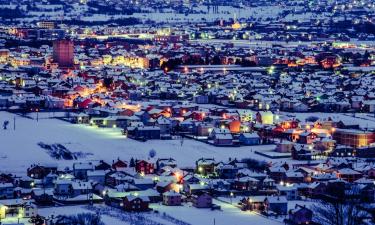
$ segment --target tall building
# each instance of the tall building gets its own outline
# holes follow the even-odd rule
[[[55,23],[51,21],[41,21],[37,23],[37,25],[39,28],[48,29],[55,29]]]
[[[69,40],[57,40],[53,42],[53,58],[54,62],[58,63],[59,67],[72,67],[74,63],[74,46],[73,41]]]

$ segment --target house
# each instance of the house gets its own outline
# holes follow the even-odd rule
[[[46,206],[52,205],[54,204],[53,199],[53,189],[33,189],[31,195],[31,196],[35,201],[36,204]]]
[[[241,201],[242,208],[241,206],[242,211],[243,210],[248,210],[253,211],[264,212],[265,208],[265,204],[264,204],[266,197],[267,196],[250,196],[252,197],[244,198]]]
[[[274,114],[270,111],[260,111],[258,112],[257,112],[255,116],[256,118],[256,122],[262,124],[268,124],[270,125],[274,123]]]
[[[232,185],[230,181],[222,179],[215,179],[214,181],[213,179],[211,183],[210,181],[210,187],[212,188],[212,192],[215,194],[221,195],[222,194],[226,195],[231,189]]]
[[[298,196],[298,194],[297,187],[293,185],[289,184],[284,184],[286,185],[276,185],[276,190],[277,190],[279,195],[284,196],[288,199],[286,200],[296,200]]]
[[[276,147],[275,151],[283,153],[291,152],[294,145],[294,143],[290,141],[284,140],[281,139],[280,142],[276,143]]]
[[[196,132],[197,136],[203,136],[208,137],[213,130],[214,130],[214,126],[212,124],[208,123],[199,123],[196,128]]]
[[[155,126],[143,126],[139,127],[136,127],[134,130],[134,135],[131,135],[131,137],[133,137],[138,140],[147,140],[156,139],[160,139],[161,135],[160,128]]]
[[[252,177],[242,177],[234,180],[233,188],[239,191],[248,191],[255,190],[257,189],[260,182],[256,179]]]
[[[273,167],[269,168],[269,174],[270,178],[271,178],[277,182],[278,182],[282,181],[285,177],[286,173],[286,171],[284,167]]]
[[[95,166],[95,170],[107,170],[111,169],[111,165],[106,162],[102,160],[100,160]]]
[[[126,168],[128,167],[128,163],[125,161],[119,159],[118,158],[116,162],[113,162],[112,167],[114,170],[123,169],[121,168]]]
[[[50,171],[46,168],[42,166],[38,165],[33,165],[27,169],[27,175],[32,178],[39,179],[43,179]]]
[[[93,188],[92,187],[91,183],[89,182],[76,181],[71,183],[71,196],[75,197],[80,195],[84,195],[92,193]]]
[[[156,190],[160,193],[164,193],[174,189],[175,184],[171,181],[159,181],[156,185]]]
[[[210,131],[209,136],[210,139],[214,139],[215,135],[226,134],[231,134],[230,131],[231,130],[227,130],[229,129],[222,127],[224,128],[215,128]]]
[[[113,187],[118,186],[116,185],[122,184],[126,182],[131,183],[134,178],[134,176],[130,174],[126,173],[123,171],[112,171],[108,173],[107,173],[105,178],[106,180],[106,185]]]
[[[131,181],[131,185],[132,184],[136,187],[141,190],[146,190],[154,187],[155,183],[153,179],[147,178],[144,178],[140,179],[134,179]]]
[[[209,186],[203,182],[197,184],[193,183],[184,183],[183,186],[183,191],[188,195],[193,195],[197,193],[206,192],[210,191],[210,186]]]
[[[318,197],[322,195],[326,192],[327,185],[325,183],[321,182],[312,182],[314,183],[310,183],[307,187],[307,192],[306,194],[310,197],[315,198],[313,197]]]
[[[158,126],[160,129],[160,134],[161,138],[167,139],[171,138],[171,134],[172,124],[170,120],[164,117],[159,117],[156,122]]]
[[[106,172],[103,170],[95,170],[93,171],[88,171],[87,174],[87,180],[93,182],[99,183],[103,185],[105,184],[105,178]]]
[[[233,136],[230,134],[228,133],[224,133],[226,134],[215,134],[213,140],[214,145],[219,146],[229,146],[233,145]]]
[[[134,194],[138,194],[139,196],[143,196],[148,197],[150,203],[160,203],[158,202],[162,201],[162,196],[159,192],[152,188],[147,189],[142,191],[135,192]]]
[[[302,183],[304,182],[304,178],[305,178],[303,174],[300,172],[296,172],[288,171],[290,172],[286,172],[285,176],[284,181],[288,183]]]
[[[194,97],[194,102],[198,104],[208,104],[209,102],[209,97],[206,95],[198,95]]]
[[[151,161],[141,160],[137,160],[136,162],[135,169],[137,173],[144,174],[153,174],[155,172],[154,167],[154,163],[150,162]]]
[[[181,205],[182,199],[182,198],[181,194],[171,190],[172,191],[164,192],[163,195],[163,204],[169,206],[176,206]]]
[[[285,196],[267,196],[265,200],[266,211],[272,211],[279,215],[286,215],[288,211],[288,202]]]
[[[291,152],[292,158],[295,160],[311,160],[313,157],[312,146],[302,145],[297,145],[297,144],[293,146]]]
[[[337,143],[338,144],[342,145],[346,145],[357,148],[358,147],[369,146],[370,144],[375,142],[375,132],[370,131],[366,131],[354,129],[336,129],[333,133],[333,138]]]
[[[149,210],[149,203],[150,201],[148,197],[142,196],[132,195],[128,195],[123,198],[123,209],[126,211],[134,211],[138,212],[147,211]]]
[[[298,204],[296,204],[295,208],[290,210],[289,210],[287,222],[289,224],[295,225],[310,224],[314,224],[313,221],[313,211],[309,209],[305,206],[302,206]]]
[[[196,184],[200,183],[201,179],[199,176],[200,175],[190,173],[190,174],[185,175],[181,180],[181,184],[182,182],[184,186],[188,184]]]
[[[38,209],[36,205],[30,202],[26,202],[23,206],[21,212],[23,212],[22,216],[23,218],[27,218],[36,217],[34,216],[38,215]]]
[[[31,178],[27,176],[21,176],[18,180],[18,186],[22,188],[32,188],[35,184],[34,180]]]
[[[33,202],[32,200],[16,199],[9,199],[7,200],[0,200],[0,219],[3,219],[7,217],[7,214],[12,214],[12,218],[16,218],[18,217],[14,217],[14,214],[19,216],[21,218],[29,218],[34,216],[37,215],[37,207]],[[7,224],[2,220],[1,220],[2,224]]]
[[[261,143],[261,139],[258,134],[254,132],[255,133],[241,133],[239,137],[239,140],[241,144],[246,145],[259,145]]]
[[[67,179],[57,179],[55,182],[54,193],[57,195],[65,196],[70,195],[71,191],[71,187],[72,181]]]
[[[301,144],[312,144],[315,139],[316,139],[317,135],[311,132],[302,132],[304,133],[300,133],[299,136],[298,142]]]
[[[238,171],[238,169],[235,165],[227,164],[222,164],[218,166],[217,165],[216,171],[221,179],[233,179],[235,178]]]
[[[78,163],[74,163],[73,166],[73,172],[74,176],[78,179],[87,179],[87,171],[93,171],[94,169],[94,165],[91,163],[84,163],[80,162]]]
[[[172,158],[159,158],[156,162],[156,166],[158,171],[162,170],[160,169],[167,166],[171,168],[173,168],[177,167],[176,160]]]
[[[141,190],[132,184],[128,183],[123,183],[125,184],[120,184],[116,186],[115,185],[115,189],[119,192],[126,192],[139,191]]]
[[[45,176],[43,180],[42,180],[44,188],[45,187],[53,187],[54,185],[54,181],[57,179],[58,175],[53,173],[50,173],[46,176]]]
[[[198,193],[194,195],[192,195],[192,202],[194,207],[199,208],[211,208],[212,206],[212,197],[207,193]]]
[[[201,158],[196,161],[196,171],[200,174],[206,176],[207,176],[211,175],[215,173],[215,170],[216,164],[214,159],[205,158]]]
[[[90,116],[84,113],[80,113],[74,116],[73,117],[73,122],[79,124],[89,124],[90,122]]]
[[[351,182],[355,181],[363,177],[362,173],[359,172],[349,168],[342,168],[344,169],[339,169],[336,174],[338,178],[340,178],[346,181]]]

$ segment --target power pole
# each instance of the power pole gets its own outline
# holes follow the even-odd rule
[[[16,117],[14,115],[14,130],[16,130]]]

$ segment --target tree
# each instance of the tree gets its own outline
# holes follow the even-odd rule
[[[104,225],[104,224],[101,220],[101,219],[100,215],[95,214],[91,213],[83,213],[79,214],[70,216],[66,216],[60,215],[62,216],[58,216],[49,224],[58,225],[68,224],[75,225]]]
[[[151,149],[149,153],[149,157],[152,158],[154,158],[156,155],[156,151],[153,149]]]
[[[363,204],[358,197],[354,197],[358,195],[358,190],[354,187],[346,193],[348,195],[345,197],[339,197],[327,195],[323,196],[318,202],[318,203],[313,206],[313,210],[315,214],[315,220],[324,225],[360,225],[365,224],[364,219],[369,217],[369,214],[361,208]]]
[[[135,167],[135,162],[134,158],[131,158],[129,166],[131,167]]]
[[[9,126],[9,121],[4,121],[3,125],[3,129],[6,130],[7,130],[8,124]]]
[[[35,216],[30,218],[29,221],[29,222],[34,224],[37,225],[43,225],[44,223],[45,218],[39,215],[37,215]]]

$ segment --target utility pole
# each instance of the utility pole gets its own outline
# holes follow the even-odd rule
[[[14,115],[14,130],[16,130],[16,117]]]

